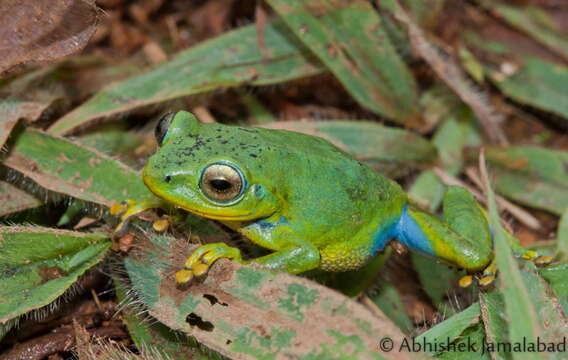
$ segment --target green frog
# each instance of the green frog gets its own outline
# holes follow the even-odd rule
[[[143,181],[156,196],[168,203],[203,217],[216,220],[237,231],[256,244],[273,252],[245,262],[239,249],[220,242],[202,245],[193,252],[176,275],[177,283],[187,283],[197,276],[203,276],[217,259],[226,258],[242,263],[254,262],[295,274],[315,269],[330,271],[346,271],[361,268],[394,239],[409,248],[472,273],[479,273],[479,283],[485,286],[494,280],[496,269],[493,254],[493,240],[485,212],[466,189],[454,186],[448,187],[443,200],[444,209],[443,220],[414,206],[400,185],[373,170],[322,138],[289,131],[198,122],[192,114],[182,111],[162,117],[156,129],[156,138],[160,148],[148,161],[143,170]],[[549,257],[538,257],[536,252],[523,249],[510,235],[513,249],[517,255],[541,263],[550,261]],[[123,218],[156,204],[131,203]],[[460,280],[461,286],[468,286],[473,280],[469,274]]]

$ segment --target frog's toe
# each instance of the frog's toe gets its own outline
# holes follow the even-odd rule
[[[184,264],[185,269],[181,270],[176,273],[176,282],[181,283],[185,283],[191,281],[195,277],[199,277],[204,276],[208,272],[211,265],[217,260],[221,258],[227,258],[238,262],[242,262],[241,254],[239,249],[231,247],[224,243],[216,243],[212,244],[208,244],[198,247],[188,258]],[[191,277],[187,274],[191,272]]]
[[[472,275],[465,275],[459,279],[459,283],[460,287],[465,288],[469,287],[473,282],[473,278]]]
[[[538,256],[537,258],[532,261],[538,266],[545,266],[551,263],[553,259],[553,257],[551,256]]]
[[[193,278],[194,276],[192,270],[184,269],[177,271],[175,275],[175,279],[176,283],[181,284],[189,283]]]
[[[119,203],[114,203],[110,206],[109,211],[111,215],[120,216],[120,220],[119,224],[115,227],[115,233],[119,233],[125,228],[128,221],[132,216],[139,214],[149,209],[156,208],[161,208],[165,207],[164,203],[159,199],[150,198],[152,199],[146,199],[142,201],[130,200],[126,200]]]
[[[482,287],[486,287],[493,283],[496,277],[494,274],[489,274],[491,275],[485,275],[478,280],[478,284]]]
[[[533,250],[526,250],[522,253],[521,257],[526,260],[530,260],[532,261],[536,260],[539,256],[538,257],[538,252]]]
[[[533,250],[525,250],[521,255],[522,258],[533,262],[535,265],[540,266],[545,266],[551,263],[554,257],[550,256],[545,256],[539,255],[537,251]]]
[[[204,276],[208,271],[210,267],[208,264],[200,263],[198,264],[197,264],[192,267],[192,271],[195,276],[198,277]]]
[[[163,232],[168,229],[168,228],[171,224],[171,222],[169,218],[163,218],[153,222],[152,225],[153,229],[157,232]]]

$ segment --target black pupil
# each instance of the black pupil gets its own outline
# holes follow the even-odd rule
[[[230,189],[231,189],[232,185],[229,181],[222,179],[214,179],[209,182],[209,183],[212,188],[219,192],[224,192]]]

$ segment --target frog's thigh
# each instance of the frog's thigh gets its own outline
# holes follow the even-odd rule
[[[449,186],[446,191],[443,201],[444,220],[454,232],[460,235],[474,246],[478,248],[480,252],[485,252],[492,253],[493,243],[489,226],[486,215],[484,211],[469,191],[462,187],[456,186]]]
[[[446,223],[427,213],[414,209],[407,209],[403,215],[402,229],[399,230],[399,241],[412,249],[440,258],[456,266],[472,271],[482,270],[489,264],[492,258],[492,242],[486,221],[479,224],[472,220],[463,233],[457,233],[460,227],[450,223]],[[475,236],[466,236],[476,232]]]
[[[366,264],[373,254],[370,246],[366,245],[362,246],[358,246],[356,241],[346,241],[333,243],[320,250],[321,256],[321,263],[320,268],[325,271],[345,271],[354,270],[359,268]]]

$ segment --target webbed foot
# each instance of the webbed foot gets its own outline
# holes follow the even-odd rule
[[[554,257],[550,256],[539,256],[537,251],[523,249],[521,253],[520,252],[520,257],[526,260],[532,261],[535,265],[540,267],[545,266],[551,263]],[[496,261],[494,258],[489,265],[484,269],[482,273],[478,278],[478,284],[482,287],[486,287],[493,283],[496,277],[497,269]],[[460,278],[459,283],[460,286],[465,288],[469,286],[473,283],[473,275],[467,275]]]
[[[208,271],[211,265],[217,260],[221,258],[226,258],[241,263],[243,263],[240,250],[237,248],[231,247],[224,243],[214,243],[200,246],[189,256],[184,265],[184,269],[178,271],[175,275],[175,281],[179,284],[184,284],[190,282],[195,277],[199,277],[205,275]]]
[[[524,251],[521,255],[522,258],[526,260],[532,261],[536,266],[545,266],[551,263],[553,259],[553,257],[551,256],[547,256],[539,255],[537,251],[533,250],[524,250]]]
[[[479,286],[483,288],[488,286],[493,283],[496,277],[497,269],[496,261],[494,258],[478,277],[476,277]],[[474,277],[471,275],[467,275],[462,277],[459,281],[459,285],[464,288],[468,287],[473,283]]]

